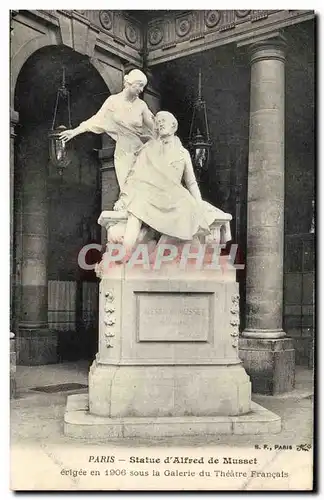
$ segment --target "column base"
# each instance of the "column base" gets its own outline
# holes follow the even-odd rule
[[[246,338],[259,339],[269,339],[269,340],[281,338],[285,338],[286,336],[285,332],[281,329],[264,329],[260,330],[254,329],[245,329],[242,333],[242,337]]]
[[[253,393],[266,394],[273,395],[291,391],[293,390],[295,381],[295,352],[293,344],[293,339],[289,338],[272,339],[248,338],[239,338],[239,356],[243,363],[243,365],[251,380]]]
[[[57,351],[58,343],[58,334],[53,332],[46,328],[32,329],[28,329],[24,328],[19,330],[16,340],[17,364],[21,365],[32,366],[38,365],[53,364],[58,362],[58,355]]]

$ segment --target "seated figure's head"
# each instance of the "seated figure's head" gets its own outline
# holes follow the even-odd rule
[[[178,122],[174,115],[172,113],[165,111],[161,111],[156,114],[155,119],[155,125],[157,130],[160,137],[164,137],[168,136],[173,135],[175,134],[178,128]]]
[[[145,74],[141,71],[137,69],[134,69],[129,72],[124,78],[124,88],[126,88],[129,94],[133,96],[133,97],[137,97],[143,92],[144,88],[147,84],[147,78]]]

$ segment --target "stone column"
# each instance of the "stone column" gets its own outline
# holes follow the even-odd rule
[[[285,63],[284,42],[280,37],[250,45],[251,76],[250,107],[249,160],[248,171],[246,289],[246,325],[240,344],[240,355],[245,367],[251,378],[253,391],[273,394],[292,390],[294,383],[294,353],[292,339],[287,339],[282,328],[283,306],[283,262],[284,240],[284,181],[285,159],[284,145],[285,129]]]
[[[57,335],[48,330],[48,288],[47,267],[48,245],[48,213],[47,176],[48,156],[46,130],[42,129],[34,129],[24,133],[17,159],[20,172],[20,189],[22,202],[19,207],[17,217],[21,222],[17,238],[21,247],[20,252],[21,259],[20,268],[20,305],[17,341],[17,363],[27,365],[34,365],[52,363],[57,361]]]
[[[15,137],[15,127],[19,120],[19,116],[17,112],[12,109],[10,111],[10,331],[12,332],[16,330],[15,313],[15,279],[14,256],[14,163],[15,143],[14,145]]]

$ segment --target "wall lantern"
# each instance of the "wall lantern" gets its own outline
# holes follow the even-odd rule
[[[62,75],[62,82],[61,87],[58,88],[51,130],[48,135],[49,145],[49,154],[50,162],[57,168],[59,175],[62,175],[65,169],[71,161],[69,157],[67,146],[59,137],[60,133],[68,128],[72,128],[71,123],[70,94],[65,85],[65,69],[63,66]],[[60,106],[67,110],[68,122],[68,127],[62,124],[55,128],[58,111]]]
[[[198,182],[201,180],[203,173],[207,172],[210,158],[210,152],[212,144],[210,138],[207,117],[206,104],[202,97],[201,86],[201,70],[199,70],[198,91],[198,95],[193,105],[193,114],[191,122],[188,145],[196,175]]]

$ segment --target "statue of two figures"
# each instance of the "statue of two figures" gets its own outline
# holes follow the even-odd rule
[[[83,132],[106,133],[116,141],[114,160],[120,195],[112,211],[102,212],[98,222],[107,229],[108,244],[122,245],[123,249],[123,256],[118,262],[127,262],[139,244],[147,244],[150,254],[156,252],[156,246],[169,243],[180,246],[185,242],[224,244],[231,239],[229,220],[233,217],[202,200],[189,153],[183,146],[176,134],[178,126],[176,118],[170,112],[160,111],[154,117],[146,104],[139,96],[147,83],[147,77],[140,70],[133,70],[125,77],[123,90],[107,99],[97,114],[74,129],[62,132],[61,139],[66,141]]]
[[[195,176],[190,156],[177,137],[177,119],[171,114],[162,110],[154,117],[139,95],[146,83],[146,76],[134,69],[125,79],[124,89],[118,94],[110,96],[96,115],[73,130],[62,133],[62,139],[67,140],[84,131],[109,134],[116,142],[114,159],[120,194],[113,210],[101,212],[99,223],[107,229],[108,245],[96,272],[100,279],[98,352],[89,372],[89,395],[77,403],[83,411],[76,411],[75,399],[65,414],[65,431],[68,435],[113,437],[154,437],[191,436],[195,434],[241,433],[251,409],[251,384],[238,355],[239,317],[239,299],[235,268],[231,266],[223,274],[222,263],[217,264],[217,246],[231,239],[229,224],[231,217],[203,200]],[[242,424],[238,419],[244,414]],[[242,426],[235,430],[236,423]]]

